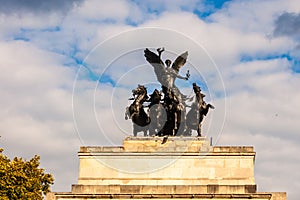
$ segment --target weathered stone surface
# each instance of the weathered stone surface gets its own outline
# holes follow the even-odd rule
[[[67,193],[48,193],[46,199],[49,200],[63,200],[116,199],[139,199],[143,198],[170,199],[178,198],[183,199],[187,199],[194,198],[203,200],[210,199],[226,200],[230,199],[241,200],[247,199],[268,200],[286,200],[286,193],[257,193],[254,175],[254,167],[255,153],[253,147],[221,146],[212,147],[207,139],[199,137],[169,137],[166,143],[162,144],[163,138],[157,137],[129,137],[124,140],[123,146],[117,147],[81,147],[78,154],[80,161],[78,183],[72,186],[72,191]]]
[[[227,194],[254,193],[256,192],[256,185],[253,186],[254,189],[250,192],[249,191],[248,186],[240,185],[241,186],[233,185],[163,185],[165,186],[157,185],[72,185],[72,193],[83,194],[89,193],[102,194],[150,194],[148,193],[155,194],[160,194],[164,193],[169,194],[188,194],[186,193],[197,194],[211,193],[220,194]]]
[[[165,144],[162,144],[162,138],[151,138],[143,139],[134,137],[125,139],[123,147],[104,147],[82,147],[79,152],[80,166],[78,184],[87,185],[106,185],[110,184],[131,185],[204,185],[210,184],[227,185],[255,185],[254,178],[254,165],[255,153],[252,147],[211,147],[208,140],[204,138],[192,137],[179,138],[177,137],[169,138]]]

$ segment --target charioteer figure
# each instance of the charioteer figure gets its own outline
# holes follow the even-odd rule
[[[161,92],[155,89],[153,93],[148,98],[147,90],[144,86],[140,85],[133,92],[134,99],[132,97],[133,102],[126,110],[125,119],[132,118],[134,136],[137,136],[137,132],[142,131],[144,132],[144,136],[147,136],[147,131],[149,131],[149,135],[166,136],[187,135],[191,135],[192,130],[197,130],[199,136],[201,136],[201,123],[210,108],[214,108],[211,104],[207,104],[203,99],[205,95],[201,93],[201,88],[194,83],[193,88],[196,97],[195,101],[192,105],[190,110],[186,116],[186,103],[187,97],[183,95],[175,84],[176,78],[188,80],[190,76],[188,69],[186,76],[179,75],[179,70],[186,64],[188,53],[187,51],[178,56],[173,63],[168,59],[164,62],[162,61],[161,56],[164,51],[164,48],[157,48],[158,55],[146,48],[144,51],[144,55],[146,59],[153,67],[158,81],[161,85]],[[142,105],[146,102],[150,102],[151,103],[147,106]],[[144,112],[146,107],[149,108],[148,112]]]

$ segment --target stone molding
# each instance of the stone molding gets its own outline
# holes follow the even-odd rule
[[[103,146],[90,146],[80,147],[78,154],[80,161],[78,183],[72,186],[72,192],[65,192],[47,193],[46,200],[83,200],[96,199],[100,200],[119,199],[180,199],[223,200],[233,199],[238,200],[252,199],[263,200],[286,200],[286,193],[269,192],[257,192],[257,188],[254,177],[254,166],[256,154],[252,146],[211,146],[209,140],[203,137],[168,137],[166,141],[163,137],[127,137],[123,142],[122,146],[107,147]]]

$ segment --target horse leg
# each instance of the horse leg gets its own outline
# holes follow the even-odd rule
[[[143,131],[144,133],[144,137],[147,137],[147,128],[145,127]]]
[[[172,130],[172,136],[175,136],[176,135],[180,125],[180,123],[178,119],[178,114],[176,111],[174,114],[174,119],[173,124],[174,122],[173,126],[174,126]]]
[[[198,137],[201,137],[201,123],[199,123],[198,125],[197,134],[198,132]]]
[[[135,138],[137,136],[137,132],[138,132],[136,127],[137,126],[133,125],[133,134]]]
[[[129,116],[129,107],[126,107],[125,114],[125,120],[128,120]]]
[[[176,112],[176,126],[175,135],[173,136],[177,135],[178,131],[180,131],[180,135],[184,135],[183,134],[185,127],[185,122],[183,121],[181,117],[182,115],[181,116],[181,112],[180,110]]]

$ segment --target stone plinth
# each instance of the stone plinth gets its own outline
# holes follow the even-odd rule
[[[162,138],[127,138],[124,142],[123,147],[82,147],[79,152],[80,166],[78,184],[87,185],[170,185],[246,185],[255,185],[254,178],[254,163],[255,153],[252,147],[211,147],[208,141],[203,138],[185,138],[169,137],[166,143],[162,145]]]
[[[69,193],[49,193],[46,199],[108,199],[115,198],[120,199],[135,198],[155,198],[162,199],[181,198],[185,199],[189,198],[208,199],[252,199],[285,200],[285,193],[257,193],[254,177],[254,169],[255,153],[253,147],[211,146],[207,139],[199,137],[170,137],[165,141],[160,137],[128,137],[123,141],[123,146],[117,147],[81,147],[78,154],[80,161],[78,183],[72,186],[72,191]]]

